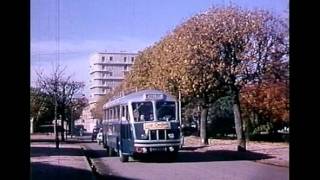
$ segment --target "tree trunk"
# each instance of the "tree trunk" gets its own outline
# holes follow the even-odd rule
[[[240,151],[246,151],[246,142],[243,129],[243,123],[241,117],[240,105],[239,96],[239,92],[236,92],[234,96],[233,106],[234,118],[235,122],[235,126],[237,137],[238,143],[237,150]]]
[[[39,128],[38,125],[39,127],[39,118],[41,113],[41,109],[42,105],[41,105],[37,113],[36,118],[35,117],[33,124],[34,122],[33,127],[34,128],[33,131],[36,132],[37,132]]]
[[[208,140],[206,132],[207,122],[207,118],[208,108],[206,107],[202,107],[201,114],[201,122],[200,127],[201,125],[200,132],[201,144],[204,145],[208,145]]]
[[[251,113],[252,116],[251,117],[249,116],[246,122],[245,130],[246,134],[246,141],[249,141],[250,139],[250,132],[252,128],[252,123],[254,120],[254,112]]]

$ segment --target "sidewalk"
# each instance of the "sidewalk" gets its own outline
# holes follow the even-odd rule
[[[83,151],[78,143],[72,143],[72,144],[65,142],[60,144],[59,149],[55,149],[54,136],[51,135],[39,134],[35,135],[31,135],[31,152],[30,156],[31,166],[31,179],[34,180],[80,180],[78,179],[90,180],[94,179],[92,174],[91,169],[84,155]]]
[[[262,154],[265,155],[270,156],[270,158],[263,158],[259,160],[255,160],[257,162],[274,165],[285,167],[289,167],[289,145],[288,143],[284,143],[278,142],[280,143],[264,142],[251,141],[247,142],[247,149],[249,152]],[[194,151],[198,152],[215,151],[223,150],[236,151],[237,144],[237,140],[231,140],[213,139],[209,139],[209,145],[205,146],[199,146],[200,141],[199,137],[191,136],[187,136],[189,137],[185,137],[185,142],[184,146],[185,148],[196,147]]]

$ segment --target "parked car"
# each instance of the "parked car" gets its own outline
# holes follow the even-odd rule
[[[197,121],[190,121],[192,122],[182,124],[182,131],[184,135],[188,136],[193,134],[197,132],[198,128],[198,126],[196,122]]]
[[[101,128],[94,128],[92,133],[92,137],[91,138],[92,142],[96,140],[97,136],[98,132],[99,134],[99,129]]]
[[[102,129],[100,129],[96,137],[97,142],[99,145],[103,142],[103,138]]]

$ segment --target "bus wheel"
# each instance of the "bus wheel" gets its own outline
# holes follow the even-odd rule
[[[119,155],[121,163],[122,162],[128,162],[129,156],[128,155],[124,155],[120,149],[119,151]]]
[[[168,155],[169,161],[172,161],[170,162],[176,161],[176,160],[178,156],[178,152],[170,152]]]
[[[106,150],[107,154],[108,157],[109,155],[109,147],[107,146],[103,148],[107,149]]]
[[[114,153],[113,152],[113,148],[109,147],[108,149],[108,153],[109,157],[112,157]]]

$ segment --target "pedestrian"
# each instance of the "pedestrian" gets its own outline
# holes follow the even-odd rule
[[[81,126],[80,131],[80,136],[84,135],[83,134],[83,128]]]

